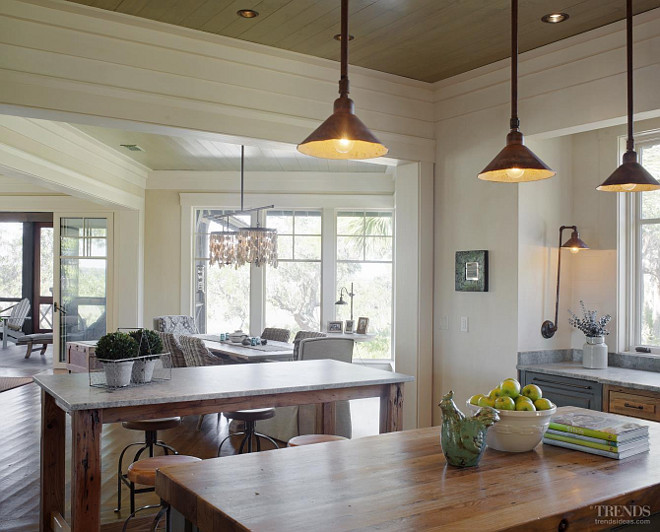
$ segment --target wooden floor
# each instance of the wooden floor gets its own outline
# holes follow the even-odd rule
[[[40,407],[40,391],[36,384],[32,383],[0,393],[0,531],[38,531]],[[102,471],[102,523],[118,522],[128,516],[128,490],[124,488],[121,514],[115,514],[117,481],[117,460],[122,448],[133,441],[143,441],[144,433],[123,429],[120,424],[108,424],[103,427],[101,448],[103,464]],[[204,458],[215,458],[219,441],[228,434],[228,425],[223,417],[219,424],[216,416],[206,416],[201,431],[196,430],[197,416],[185,418],[178,428],[162,432],[159,437],[182,453]],[[25,349],[12,346],[5,350],[0,350],[0,375],[13,376],[32,375],[50,369],[50,349],[46,357],[40,357],[36,350],[28,361],[24,359]],[[153,494],[137,495],[137,505],[159,502],[158,498]],[[225,444],[223,448],[223,455],[236,453],[234,446]],[[70,437],[70,426],[67,430],[67,438]],[[70,466],[67,452],[67,471]],[[239,438],[235,438],[234,445],[240,442]],[[71,446],[67,440],[67,451]]]

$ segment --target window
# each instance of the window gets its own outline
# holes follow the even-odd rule
[[[194,260],[194,312],[195,322],[201,332],[231,332],[235,330],[249,331],[250,303],[250,267],[246,265],[238,268],[228,266],[220,267],[216,265],[209,267],[209,234],[214,231],[235,230],[239,227],[249,226],[251,222],[249,215],[222,217],[231,211],[199,209],[195,211]]]
[[[633,345],[660,346],[660,191],[636,193],[631,199],[634,223],[634,257],[635,285],[633,289],[636,296]],[[655,178],[660,180],[660,136],[639,142],[637,148],[641,163]]]
[[[355,356],[359,358],[391,358],[392,315],[393,243],[393,213],[388,211],[339,211],[337,215],[337,294],[343,286],[349,288],[352,282],[355,292],[353,317],[356,327],[359,316],[369,318],[368,332],[376,335],[376,339],[370,342],[355,343]],[[342,306],[337,309],[337,318],[344,320],[350,319],[350,308]]]
[[[23,223],[4,222],[0,224],[0,300],[4,299],[9,301],[18,300],[22,298],[23,236]],[[3,308],[8,305],[2,305]]]
[[[277,327],[289,329],[294,334],[300,330],[320,330],[321,292],[321,265],[322,215],[321,211],[304,211],[294,210],[280,211],[272,210],[267,212],[267,227],[277,229],[278,233],[278,269],[266,268],[266,299],[265,322],[269,327]]]

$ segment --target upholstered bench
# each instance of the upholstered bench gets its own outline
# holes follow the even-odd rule
[[[39,334],[31,334],[20,336],[16,341],[17,345],[27,345],[27,351],[25,357],[27,359],[29,358],[33,349],[33,344],[42,344],[40,355],[44,355],[47,349],[47,345],[51,345],[53,342],[53,333],[43,333]]]

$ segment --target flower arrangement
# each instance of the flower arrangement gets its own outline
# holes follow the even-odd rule
[[[597,312],[585,309],[584,301],[580,300],[580,304],[584,317],[585,318],[579,318],[576,314],[569,310],[571,316],[568,321],[570,325],[571,325],[583,332],[588,337],[595,337],[609,335],[609,331],[605,327],[611,319],[611,315],[608,314],[598,319],[596,317]]]

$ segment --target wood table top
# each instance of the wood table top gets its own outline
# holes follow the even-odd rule
[[[88,374],[70,374],[36,375],[33,380],[43,389],[55,398],[59,406],[67,411],[112,408],[231,398],[254,397],[262,395],[290,393],[408,382],[415,379],[411,376],[358,365],[331,360],[313,360],[289,362],[242,364],[180,368],[172,369],[172,380],[153,382],[145,385],[111,390],[89,386]]]
[[[597,522],[599,504],[647,505],[651,514],[660,511],[660,424],[640,421],[650,425],[651,451],[621,461],[540,443],[532,452],[508,453],[487,449],[478,467],[461,469],[446,465],[440,446],[440,426],[356,439],[218,458],[187,466],[161,469],[157,475],[156,492],[202,530],[266,530],[270,532],[297,530],[450,530],[455,531],[526,530],[562,530],[567,524],[571,530],[592,530],[612,527]]]

